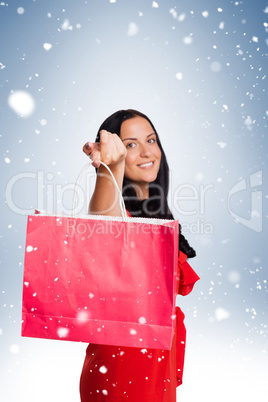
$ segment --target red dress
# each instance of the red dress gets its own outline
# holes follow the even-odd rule
[[[95,402],[99,401],[108,402],[117,402],[121,401],[138,402],[176,402],[176,387],[182,383],[185,347],[186,333],[185,327],[183,322],[184,316],[183,312],[177,306],[176,311],[176,331],[174,336],[171,350],[147,349],[90,344],[87,348],[80,381],[80,390],[81,402]],[[187,262],[185,253],[179,252],[178,265],[178,294],[185,295],[190,293],[195,283],[199,278]]]

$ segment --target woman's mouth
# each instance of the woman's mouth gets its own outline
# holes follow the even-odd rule
[[[152,162],[148,162],[141,164],[137,165],[138,167],[143,168],[149,168],[154,165],[154,161],[150,161]]]

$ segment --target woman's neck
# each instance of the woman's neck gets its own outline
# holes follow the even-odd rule
[[[137,198],[140,202],[141,201],[145,199],[149,199],[149,183],[132,183],[132,185],[136,193]]]

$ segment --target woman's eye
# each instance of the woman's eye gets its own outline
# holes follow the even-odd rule
[[[128,144],[127,144],[126,148],[131,148],[135,147],[136,144],[134,143],[130,143]]]
[[[152,138],[148,140],[149,143],[153,143],[157,141],[156,140]]]

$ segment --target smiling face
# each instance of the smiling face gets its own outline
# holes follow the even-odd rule
[[[130,182],[138,187],[141,191],[136,191],[138,198],[149,198],[149,183],[154,181],[156,178],[160,167],[161,157],[161,151],[157,143],[156,135],[150,123],[143,117],[138,116],[127,120],[122,123],[120,133],[120,137],[124,144],[127,150],[127,155],[125,161],[125,176]]]

